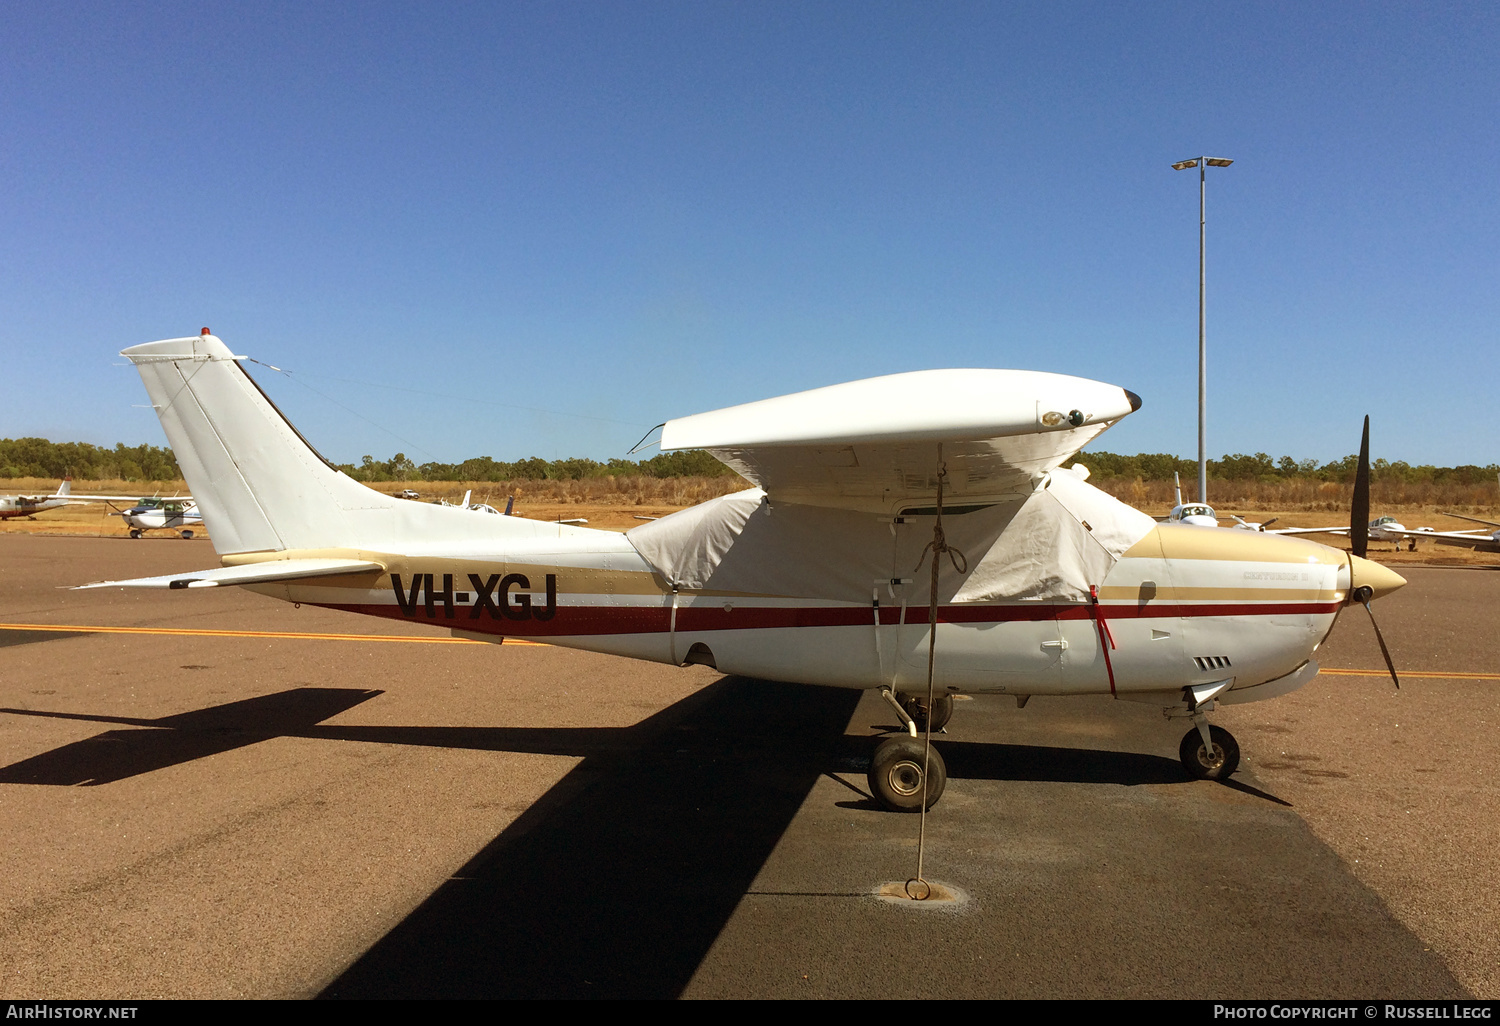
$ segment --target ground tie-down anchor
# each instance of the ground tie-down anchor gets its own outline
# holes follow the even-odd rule
[[[938,616],[940,561],[945,553],[959,574],[967,572],[967,558],[961,551],[947,545],[942,524],[944,483],[947,475],[942,443],[938,443],[935,521],[932,540],[925,548],[917,567],[931,554],[929,601],[929,644],[927,672],[927,708],[929,712],[924,725],[918,856],[917,873],[905,885],[906,896],[916,901],[924,901],[931,897],[932,888],[923,875],[925,848],[925,821],[929,803],[929,785],[932,775],[932,759],[931,738],[933,717],[930,711],[935,709],[935,651]]]

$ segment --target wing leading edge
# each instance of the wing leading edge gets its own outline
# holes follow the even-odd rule
[[[935,491],[939,444],[948,470],[944,505],[987,501],[1030,491],[1037,477],[1055,468],[1141,404],[1138,396],[1116,386],[1066,375],[1014,370],[936,370],[891,375],[822,388],[668,421],[662,429],[662,449],[701,448],[764,489],[773,500],[892,513],[914,503],[929,503]]]

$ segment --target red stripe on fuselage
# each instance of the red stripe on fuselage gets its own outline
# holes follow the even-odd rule
[[[440,604],[431,618],[420,604],[415,615],[405,615],[397,604],[332,604],[318,604],[335,609],[486,634],[523,637],[583,636],[668,633],[671,629],[671,606],[571,606],[561,603],[550,620],[494,618],[487,614],[471,617],[472,607],[455,604],[447,616]],[[869,606],[737,607],[678,605],[676,633],[813,627],[872,627],[874,619]],[[1140,603],[1102,604],[1101,609],[1111,620],[1294,615],[1331,615],[1339,609],[1339,601],[1294,603]],[[1088,605],[1080,604],[1029,603],[1024,605],[951,605],[938,608],[939,623],[986,624],[1091,619]],[[900,607],[880,607],[881,626],[928,624],[928,611],[925,606],[908,608],[903,622]]]

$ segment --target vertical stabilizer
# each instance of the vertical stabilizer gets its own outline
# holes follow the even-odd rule
[[[122,352],[138,369],[217,551],[222,555],[295,549],[361,549],[396,551],[458,539],[533,533],[542,526],[533,522],[486,523],[467,510],[402,500],[368,489],[325,461],[281,414],[239,364],[240,359],[206,329],[200,336],[165,340],[132,347]]]
[[[219,338],[206,333],[199,336],[165,340],[132,347],[121,352],[136,365],[216,547],[221,554],[335,546],[349,533],[336,495],[347,487],[366,493],[358,499],[363,506],[384,498],[339,473],[320,458],[270,403]]]

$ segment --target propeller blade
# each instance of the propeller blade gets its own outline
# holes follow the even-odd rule
[[[1261,529],[1264,530],[1270,527],[1269,526],[1281,518],[1278,516],[1270,519],[1266,521],[1261,525]]]
[[[1365,557],[1368,549],[1369,513],[1370,505],[1369,489],[1370,483],[1369,458],[1369,418],[1366,414],[1364,424],[1351,508],[1351,550],[1356,556]]]
[[[1363,589],[1362,600],[1369,615],[1383,656],[1396,688],[1400,688],[1399,679],[1391,657],[1369,603],[1370,597],[1368,589]]]

